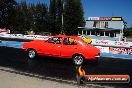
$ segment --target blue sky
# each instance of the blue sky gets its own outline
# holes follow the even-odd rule
[[[123,17],[124,19],[128,24],[127,23],[128,27],[132,27],[132,0],[82,0],[82,2],[84,9],[84,16],[86,21],[88,18],[89,17],[114,17],[112,16],[117,17]],[[39,2],[46,3],[48,6],[50,1],[51,0],[26,0],[27,2],[28,3],[35,3]],[[25,0],[17,0],[18,2],[25,1]]]

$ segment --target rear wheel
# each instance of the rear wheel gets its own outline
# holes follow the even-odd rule
[[[79,55],[74,55],[72,59],[73,59],[74,66],[75,65],[82,65],[84,61],[84,60],[83,56]]]
[[[28,49],[27,51],[27,55],[29,59],[34,60],[32,59],[36,59],[37,55],[37,52],[33,49]]]

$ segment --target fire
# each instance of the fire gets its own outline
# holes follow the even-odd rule
[[[81,65],[78,69],[79,74],[80,76],[84,76],[85,75],[85,71],[82,67]]]

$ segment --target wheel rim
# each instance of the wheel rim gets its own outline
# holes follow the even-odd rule
[[[83,57],[81,56],[75,56],[74,59],[74,63],[77,65],[81,65],[83,62]]]
[[[30,50],[28,56],[29,54],[29,58],[33,59],[34,58],[36,54],[34,50]]]

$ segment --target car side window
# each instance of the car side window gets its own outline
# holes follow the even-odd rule
[[[61,44],[62,38],[60,37],[54,37],[50,39],[49,38],[48,42],[54,44]]]
[[[77,43],[75,39],[73,38],[64,38],[64,42],[63,40],[64,45],[77,45]]]

